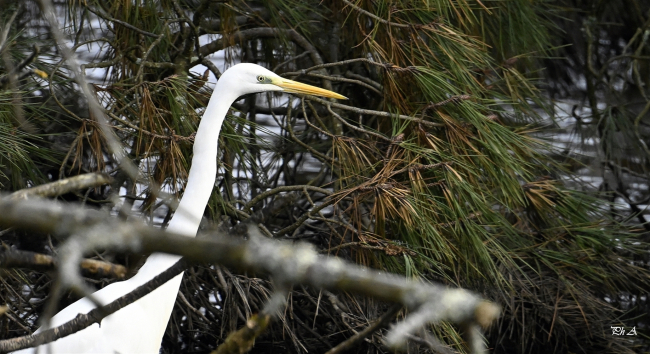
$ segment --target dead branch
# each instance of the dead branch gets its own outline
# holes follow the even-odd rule
[[[48,329],[36,334],[4,340],[0,341],[0,352],[8,352],[33,347],[52,342],[58,339],[77,332],[95,323],[100,323],[102,319],[141,298],[165,283],[183,271],[187,268],[187,264],[182,260],[141,286],[129,293],[102,307],[96,308],[85,314],[78,314],[74,319],[54,328]]]
[[[337,108],[360,114],[369,115],[371,116],[392,117],[432,127],[440,127],[444,126],[444,124],[427,121],[422,119],[406,115],[394,114],[388,112],[362,109],[355,107],[334,102],[330,102],[326,100],[312,96],[305,96],[306,100],[315,101],[325,105],[331,105],[331,107]]]
[[[338,258],[321,256],[308,244],[291,244],[263,237],[257,228],[246,224],[239,224],[230,233],[247,233],[248,242],[242,237],[232,237],[221,231],[211,232],[211,237],[201,237],[194,239],[172,234],[132,221],[121,221],[102,212],[46,200],[14,200],[7,197],[0,199],[0,224],[31,230],[70,236],[61,249],[62,267],[65,271],[60,273],[62,284],[77,284],[78,268],[64,263],[78,261],[77,256],[94,248],[112,249],[123,252],[161,252],[185,256],[188,260],[196,262],[214,262],[245,271],[268,274],[282,284],[306,284],[318,288],[346,291],[376,298],[380,300],[401,304],[411,311],[404,321],[396,325],[387,336],[387,345],[392,348],[403,347],[408,335],[417,332],[428,324],[446,321],[467,325],[472,330],[469,346],[476,353],[484,353],[485,349],[478,331],[479,326],[487,326],[498,317],[500,310],[498,306],[464,289],[452,289],[438,284],[418,282],[346,262]],[[66,255],[73,248],[75,254]],[[109,232],[112,237],[104,237]]]
[[[240,43],[251,39],[286,36],[309,53],[311,60],[317,65],[323,65],[324,62],[317,49],[306,38],[296,31],[292,29],[283,29],[271,27],[260,27],[239,31],[229,36],[224,36],[214,41],[200,47],[198,54],[204,57],[217,51],[229,46],[229,39],[231,43]],[[330,79],[323,78],[322,83],[323,87],[328,90],[333,90]],[[327,73],[322,69],[323,74]]]
[[[271,315],[261,315],[254,315],[249,319],[247,321],[245,326],[238,330],[229,334],[224,343],[219,346],[212,354],[242,354],[247,352],[253,347],[255,340],[267,327],[271,320]]]
[[[137,180],[139,175],[139,169],[126,156],[125,150],[109,124],[105,114],[104,110],[97,97],[92,91],[89,84],[81,70],[81,67],[74,52],[67,44],[64,34],[61,29],[63,27],[59,22],[51,0],[39,0],[43,17],[48,22],[50,31],[60,51],[80,88],[81,92],[88,102],[90,112],[97,123],[115,160],[120,166],[133,180]],[[159,189],[154,185],[154,191]]]
[[[53,256],[28,251],[24,251],[12,249],[0,249],[0,268],[29,268],[44,271],[53,270],[57,268],[57,260]],[[123,279],[126,275],[126,268],[122,265],[91,259],[84,259],[80,264],[82,274],[87,277],[98,278],[110,278]]]
[[[30,188],[20,190],[13,193],[10,197],[16,199],[26,199],[30,197],[53,197],[62,195],[71,192],[88,188],[97,187],[111,182],[111,178],[107,175],[103,173],[89,173],[57,181]]]
[[[390,309],[376,321],[369,326],[364,329],[346,340],[340,343],[335,347],[331,349],[324,354],[338,354],[352,348],[376,331],[386,326],[397,314],[401,310],[401,306],[395,305]]]

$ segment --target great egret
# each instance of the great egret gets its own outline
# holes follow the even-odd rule
[[[345,97],[327,90],[285,79],[258,65],[243,62],[225,71],[217,83],[204,114],[195,137],[192,162],[187,185],[177,211],[169,223],[168,231],[194,237],[215,183],[217,164],[218,139],[222,124],[230,105],[239,97],[246,94],[271,91],[280,91],[315,95],[340,99]],[[103,319],[100,326],[96,324],[74,334],[60,339],[48,345],[22,350],[15,353],[33,353],[37,351],[44,353],[86,353],[134,354],[147,353],[155,354],[159,353],[161,342],[176,299],[182,278],[180,274],[141,299]],[[106,304],[128,293],[173,265],[180,258],[177,256],[157,253],[151,255],[135,276],[128,280],[111,284],[93,294],[102,303]],[[53,317],[50,326],[55,327],[73,319],[78,313],[87,313],[95,307],[90,300],[83,298],[65,308]]]

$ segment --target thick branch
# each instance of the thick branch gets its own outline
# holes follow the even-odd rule
[[[214,231],[211,238],[201,237],[194,239],[172,234],[134,222],[124,222],[111,217],[107,214],[47,200],[14,200],[3,197],[0,201],[0,224],[53,233],[79,235],[68,241],[83,244],[86,249],[94,247],[129,252],[161,252],[186,256],[190,261],[218,263],[245,271],[270,274],[273,278],[284,284],[306,284],[318,288],[347,291],[372,297],[385,301],[399,303],[411,310],[411,314],[389,334],[387,344],[393,347],[400,347],[406,342],[406,334],[410,334],[429,323],[444,321],[459,323],[475,323],[485,326],[497,318],[500,311],[498,306],[462,289],[451,289],[441,285],[419,282],[349,263],[337,258],[321,256],[308,244],[293,244],[269,239],[262,236],[257,228],[241,224],[233,230],[248,231],[248,242],[242,237],[229,237],[223,232]],[[33,215],[30,221],[24,215]],[[476,343],[470,343],[470,347],[475,347]],[[111,237],[103,237],[110,232]]]

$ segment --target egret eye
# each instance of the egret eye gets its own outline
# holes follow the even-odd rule
[[[258,82],[263,82],[265,81],[265,77],[261,75],[257,77]]]

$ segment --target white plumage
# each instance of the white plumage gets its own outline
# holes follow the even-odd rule
[[[169,231],[191,237],[195,236],[215,182],[217,167],[218,140],[222,124],[230,105],[239,97],[246,94],[269,91],[281,91],[312,94],[336,98],[346,98],[333,92],[285,79],[262,67],[254,64],[242,63],[232,67],[224,73],[218,81],[197,131],[194,142],[192,163],[185,192],[173,217],[168,226]],[[49,344],[34,348],[25,349],[14,353],[89,353],[154,354],[159,353],[161,342],[176,299],[182,278],[180,274],[157,289],[139,300],[103,319],[100,326],[95,324],[83,330]],[[107,304],[137,288],[174,264],[181,257],[157,253],[151,255],[136,275],[129,280],[113,283],[93,294],[102,304]],[[51,319],[51,326],[56,327],[74,318],[80,313],[87,313],[95,307],[88,299],[84,298],[66,307]]]

